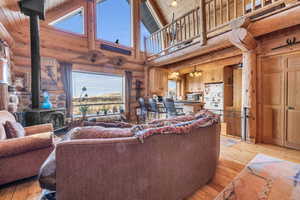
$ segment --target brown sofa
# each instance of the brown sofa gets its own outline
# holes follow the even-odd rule
[[[49,155],[53,148],[53,144],[52,135],[53,129],[52,124],[38,125],[37,126],[25,127],[26,135],[25,137],[16,138],[10,139],[6,139],[6,134],[3,125],[6,121],[16,121],[13,115],[6,111],[0,111],[0,185],[15,181],[21,179],[34,176],[38,174],[39,169],[44,161]]]
[[[213,178],[218,160],[219,156],[220,138],[220,124],[215,122],[212,126],[193,128],[190,134],[170,134],[166,135],[162,134],[149,137],[142,143],[136,137],[132,137],[101,139],[85,139],[64,141],[56,145],[56,198],[60,200],[80,200],[84,199],[95,200],[103,199],[108,200],[178,200],[189,196],[206,183]]]

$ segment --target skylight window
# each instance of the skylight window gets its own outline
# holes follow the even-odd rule
[[[97,30],[97,38],[112,42],[113,42],[127,46],[131,46],[131,9],[130,0],[102,0],[97,3],[96,8]]]
[[[79,34],[84,34],[84,9],[82,8],[80,8],[58,19],[51,23],[49,24],[52,26],[56,28],[57,29],[68,32]]]

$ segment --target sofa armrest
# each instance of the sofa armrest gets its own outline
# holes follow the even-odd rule
[[[52,133],[49,132],[47,133],[36,134],[20,138],[15,138],[11,139],[3,140],[0,141],[0,158],[3,157],[13,156],[35,150],[53,146],[53,142]]]
[[[46,124],[44,124],[31,126],[27,127],[24,128],[27,136],[35,134],[43,133],[47,132],[51,132],[55,131],[53,129],[53,125],[50,123]]]

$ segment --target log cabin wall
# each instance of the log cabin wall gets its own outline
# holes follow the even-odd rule
[[[89,47],[88,36],[81,36],[56,30],[50,27],[42,25],[40,33],[41,39],[41,47],[42,65],[51,62],[57,66],[57,88],[50,91],[51,99],[55,107],[65,107],[65,95],[64,93],[58,61],[63,61],[73,63],[73,70],[79,71],[104,73],[111,74],[124,75],[126,71],[131,71],[133,76],[132,84],[131,99],[130,103],[131,109],[130,118],[135,121],[135,107],[137,107],[135,84],[137,80],[144,82],[144,62],[140,59],[135,58],[134,54],[130,56],[114,53],[100,49],[101,41],[95,41],[95,48],[92,52]],[[17,81],[18,89],[18,93],[20,97],[20,108],[21,110],[29,107],[31,102],[30,85],[30,51],[29,28],[28,24],[24,24],[23,26],[10,33],[15,40],[16,45],[13,49],[15,66],[12,71],[15,85]],[[142,84],[141,96],[145,93],[143,92],[144,84]],[[95,60],[92,61],[91,58],[95,53]],[[42,81],[44,77],[42,72]]]

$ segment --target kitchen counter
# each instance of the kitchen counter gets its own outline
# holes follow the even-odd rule
[[[195,113],[199,111],[200,110],[202,110],[205,104],[204,102],[196,101],[182,100],[178,100],[174,102],[178,104],[183,104],[183,111],[186,113]]]

